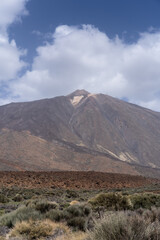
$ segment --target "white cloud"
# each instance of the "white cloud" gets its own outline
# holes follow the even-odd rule
[[[102,92],[120,98],[126,97],[129,101],[159,110],[160,93],[158,92],[160,88],[160,32],[153,33],[149,32],[140,35],[139,40],[133,44],[127,44],[117,37],[114,39],[109,39],[106,34],[101,32],[97,29],[89,25],[85,25],[81,27],[71,27],[66,25],[57,27],[53,36],[53,41],[37,48],[37,55],[34,59],[32,70],[25,73],[24,76],[11,86],[12,90],[16,96],[19,96],[18,100],[30,100],[47,97],[52,97],[61,94],[66,94],[78,88],[84,88],[92,92]]]
[[[56,95],[66,94],[73,91],[78,88],[83,88],[94,93],[102,92],[120,98],[127,98],[131,102],[160,111],[160,45],[160,30],[149,31],[140,35],[138,41],[132,44],[124,43],[118,36],[114,39],[110,39],[105,33],[101,32],[96,28],[90,25],[84,25],[81,27],[64,25],[57,27],[53,35],[49,34],[49,38],[50,42],[46,42],[44,45],[37,48],[37,55],[34,59],[31,71],[26,71],[22,77],[18,78],[19,73],[26,64],[21,58],[26,52],[18,48],[14,39],[9,42],[8,27],[15,22],[21,20],[21,16],[28,14],[25,7],[28,0],[0,0],[0,86],[3,89],[5,85],[5,90],[0,89],[0,104],[15,100],[19,101],[39,99],[39,98],[52,97]],[[44,35],[34,30],[33,33],[40,35]],[[6,97],[3,96],[6,90]]]
[[[6,81],[16,78],[17,74],[25,65],[25,63],[19,59],[21,58],[21,57],[25,52],[18,49],[14,40],[13,39],[10,43],[9,41],[6,37],[2,36],[4,37],[0,37],[0,76],[0,81]]]
[[[25,3],[29,0],[1,0],[0,3],[0,27],[1,31],[3,30],[5,32],[8,26],[14,22],[21,19],[20,18],[20,17],[27,14],[27,10],[25,8]]]
[[[0,84],[6,84],[11,80],[18,78],[18,74],[26,64],[21,60],[21,57],[27,52],[23,50],[22,50],[18,48],[14,39],[13,38],[10,42],[9,39],[8,32],[7,32],[9,25],[20,19],[21,16],[27,13],[25,9],[25,4],[28,0],[1,0],[0,3],[0,64]],[[1,99],[0,98],[0,102],[4,102],[7,100]]]
[[[35,99],[45,97],[51,97],[60,94],[65,94],[77,88],[85,88],[91,91],[104,91],[106,87],[106,81],[103,80],[111,79],[108,83],[108,87],[112,88],[112,85],[117,81],[116,78],[119,75],[114,75],[117,63],[119,62],[119,59],[114,59],[114,55],[122,52],[122,48],[119,39],[115,39],[113,42],[103,33],[102,33],[97,29],[89,25],[84,25],[82,29],[77,27],[61,26],[57,28],[53,36],[53,42],[44,46],[38,48],[37,51],[38,56],[34,60],[32,71],[28,72],[20,79],[18,83],[14,85],[15,91],[15,95],[19,95],[21,99],[25,100],[30,99]],[[112,63],[114,60],[115,66]]]

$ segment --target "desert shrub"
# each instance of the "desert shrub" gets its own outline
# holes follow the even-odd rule
[[[69,198],[78,198],[79,196],[79,195],[76,191],[67,189],[66,192],[66,196]]]
[[[34,195],[34,192],[32,192],[28,190],[29,191],[24,192],[23,196],[25,200],[31,199]]]
[[[0,216],[4,215],[5,213],[5,209],[0,209]]]
[[[86,230],[88,226],[88,222],[91,216],[92,210],[91,212],[91,208],[88,205],[84,204],[74,204],[63,210],[55,209],[51,210],[46,213],[45,217],[53,221],[59,221],[64,220],[66,221],[68,226],[72,226],[75,230],[81,230],[85,231]]]
[[[137,208],[139,209],[135,209],[134,212],[140,215],[142,215],[144,213],[145,209],[143,208]]]
[[[160,207],[160,195],[156,194],[149,194],[145,193],[143,194],[136,194],[130,195],[130,199],[132,203],[133,207],[133,209],[144,208],[150,209],[152,205],[153,206]]]
[[[5,225],[9,227],[13,227],[16,223],[17,222],[25,221],[30,219],[34,220],[41,219],[45,217],[45,213],[52,209],[53,209],[57,208],[57,204],[54,202],[49,202],[42,200],[43,201],[33,200],[27,202],[26,205],[20,207],[16,210],[11,212],[11,213],[6,214],[1,217],[0,218],[0,223],[1,225]]]
[[[157,221],[153,222],[153,223],[148,225],[145,232],[146,236],[146,240],[156,240],[160,239],[160,223]]]
[[[113,240],[111,239],[118,240],[124,240],[127,238],[123,238],[126,236],[127,230],[127,220],[125,216],[118,214],[118,215],[113,214],[109,216],[108,216],[99,223],[96,224],[94,231],[90,233],[88,239],[86,240]]]
[[[75,217],[67,219],[67,225],[70,226],[74,228],[74,230],[77,230],[86,231],[87,227],[87,222],[85,218],[83,217],[82,217],[78,216],[80,217]]]
[[[12,237],[23,236],[28,238],[26,239],[38,239],[42,237],[44,237],[51,236],[51,235],[53,231],[53,222],[52,224],[49,220],[45,220],[43,221],[32,221],[26,222],[24,221],[20,223],[17,223],[11,232],[10,236]]]
[[[69,207],[68,207],[64,213],[64,216],[67,218],[75,217],[82,216],[83,215],[83,211],[82,207],[81,207],[78,205],[73,205]]]
[[[160,208],[151,207],[151,210],[146,209],[148,210],[142,210],[144,211],[140,214],[145,218],[143,219],[150,219],[151,222],[159,221],[160,223]]]
[[[31,207],[31,208],[35,208],[36,205],[40,201],[44,200],[44,199],[40,200],[37,198],[28,199],[24,201],[24,203],[26,207]],[[45,200],[46,200],[46,199]]]
[[[43,198],[43,199],[34,198],[32,199],[27,200],[24,202],[27,207],[31,207],[41,212],[41,213],[45,213],[50,210],[53,209],[59,208],[57,207],[59,206],[56,202],[48,201],[47,199]]]
[[[105,209],[110,210],[124,210],[132,208],[132,205],[130,200],[128,196],[124,195],[123,195],[120,193],[101,193],[99,194],[93,198],[89,200],[89,202],[94,208],[99,207],[105,207]]]
[[[63,212],[59,210],[53,209],[49,211],[48,211],[45,216],[46,216],[46,218],[50,219],[50,220],[59,222],[62,218],[63,220]]]
[[[6,214],[1,217],[0,218],[0,225],[4,225],[9,227],[10,228],[14,226],[17,222],[26,221],[30,219],[34,220],[41,219],[42,217],[42,216],[39,211],[35,210],[34,208],[23,206],[20,207],[14,211],[11,212]]]
[[[0,203],[5,203],[9,202],[9,200],[4,194],[0,194]]]
[[[91,209],[88,205],[84,204],[76,204],[69,207],[65,210],[63,214],[64,218],[67,222],[68,225],[73,227],[73,228],[77,230],[81,230],[85,231],[88,227],[88,223],[92,213]]]
[[[79,216],[88,217],[91,213],[91,209],[88,205],[84,204],[77,204],[73,205],[67,208],[66,211],[69,215],[70,216],[75,216],[75,217]]]
[[[35,204],[35,209],[41,212],[41,213],[45,213],[52,209],[56,209],[58,205],[56,202],[50,202],[43,200],[41,201],[37,201]]]
[[[16,202],[20,202],[24,200],[23,196],[21,194],[17,194],[11,199]]]
[[[29,240],[36,239],[48,239],[63,240],[61,239],[70,240],[81,240],[85,238],[82,238],[82,234],[72,234],[72,233],[67,226],[61,223],[55,223],[48,220],[44,220],[42,221],[33,221],[17,223],[13,229],[10,234],[11,237],[22,237]],[[77,236],[77,238],[73,237],[76,236]]]
[[[133,212],[128,213],[122,212],[118,212],[116,213],[108,214],[105,218],[96,224],[94,231],[89,233],[87,240],[118,240],[126,240],[130,239],[135,240],[155,240],[160,239],[160,224],[157,222],[151,223],[148,218],[148,220],[144,219],[143,216],[138,215]]]

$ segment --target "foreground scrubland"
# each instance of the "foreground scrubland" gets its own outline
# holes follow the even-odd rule
[[[0,192],[0,239],[3,240],[7,239],[20,240],[45,239],[52,240],[108,240],[155,240],[160,239],[160,201],[159,186],[157,182],[156,184],[135,188],[130,188],[94,190],[90,190],[82,189],[78,190],[54,188],[38,188],[30,189],[15,187],[13,186],[9,188],[1,187]]]
[[[0,240],[30,240],[34,239],[53,240],[144,240],[155,240],[160,239],[160,180],[146,178],[139,176],[133,176],[121,174],[88,172],[0,172]]]

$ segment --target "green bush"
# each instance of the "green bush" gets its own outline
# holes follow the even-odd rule
[[[64,220],[66,221],[68,226],[72,226],[75,230],[81,230],[85,231],[86,230],[88,226],[88,222],[90,218],[92,213],[91,209],[88,205],[84,204],[76,204],[68,207],[63,210],[61,210],[55,209],[51,210],[46,213],[45,217],[53,221],[59,221]]]
[[[152,206],[160,207],[160,195],[156,194],[151,194],[143,193],[145,194],[140,193],[142,194],[136,194],[130,195],[130,199],[132,203],[133,207],[133,209],[143,208],[150,209],[151,209]]]
[[[58,205],[58,204],[54,202],[50,202],[43,200],[41,201],[39,201],[35,203],[35,209],[41,212],[41,213],[45,213],[52,209],[56,209]]]
[[[120,193],[101,193],[99,194],[93,198],[89,200],[89,202],[92,206],[93,208],[100,207],[105,207],[105,209],[110,210],[122,210],[131,209],[132,207],[131,201],[130,201],[129,197]]]
[[[54,221],[59,222],[62,218],[63,220],[63,212],[59,210],[54,209],[49,211],[48,211],[45,216],[46,216],[46,218],[51,220]]]
[[[88,227],[88,223],[91,216],[92,212],[91,208],[88,205],[84,204],[76,204],[69,207],[65,210],[64,210],[63,214],[64,218],[67,222],[68,227],[69,226],[71,226],[76,230],[81,230],[85,231]]]
[[[87,222],[85,218],[83,217],[78,216],[76,217],[72,217],[74,218],[67,219],[67,225],[73,227],[75,231],[76,230],[86,231],[87,227]]]
[[[66,210],[66,212],[69,216],[70,218],[71,216],[74,217],[72,216],[76,217],[78,216],[87,217],[91,214],[92,210],[91,209],[88,205],[84,204],[74,204],[76,205],[69,206]]]
[[[20,207],[16,210],[11,212],[11,213],[6,214],[1,217],[0,218],[0,225],[5,225],[9,227],[13,227],[14,226],[16,222],[26,221],[31,219],[33,220],[42,219],[46,217],[45,214],[50,211],[56,209],[58,205],[54,202],[49,202],[45,200],[37,201],[39,200],[31,200],[26,202],[26,205]],[[51,219],[52,217],[52,220],[58,220],[58,215],[52,212],[51,212],[46,216]]]
[[[42,217],[42,216],[39,211],[35,210],[34,208],[23,206],[20,207],[14,211],[11,212],[6,214],[1,217],[0,218],[0,225],[4,225],[9,227],[10,228],[14,226],[17,222],[26,221],[31,219],[34,220],[41,219]]]

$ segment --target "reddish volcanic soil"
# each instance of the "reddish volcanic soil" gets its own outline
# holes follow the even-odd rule
[[[153,184],[160,183],[160,180],[146,178],[141,176],[134,176],[122,174],[105,173],[95,172],[0,172],[0,187],[13,187],[15,186],[25,188],[48,188],[83,189],[102,189],[123,188],[127,188],[129,187],[134,188]]]

